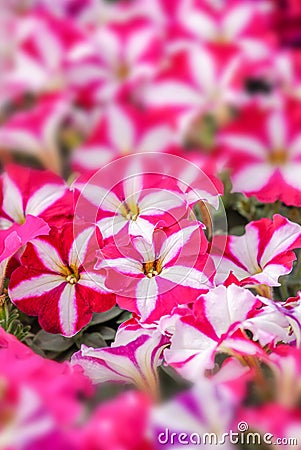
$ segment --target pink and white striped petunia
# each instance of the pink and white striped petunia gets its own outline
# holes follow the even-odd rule
[[[134,384],[139,388],[148,392],[155,396],[158,394],[158,379],[157,368],[162,360],[162,353],[164,348],[168,343],[168,339],[162,335],[159,331],[152,329],[146,329],[130,320],[129,322],[122,325],[117,332],[116,337],[110,348],[92,348],[82,345],[81,350],[73,355],[71,361],[73,365],[79,364],[83,367],[85,374],[95,383],[102,383],[108,381]]]
[[[150,109],[145,111],[141,115],[141,110],[125,103],[119,103],[115,102],[107,107],[104,115],[88,140],[76,150],[73,156],[73,165],[78,170],[96,170],[101,168],[105,164],[120,156],[124,156],[131,153],[158,152],[166,151],[172,145],[180,142],[175,127],[172,126],[172,121],[168,119],[169,115],[164,112]]]
[[[108,103],[125,93],[133,96],[134,92],[144,83],[152,78],[156,72],[162,55],[163,32],[156,24],[144,18],[134,18],[124,22],[116,22],[92,29],[89,35],[89,40],[83,40],[82,44],[77,46],[70,59],[70,68],[67,72],[68,81],[78,93],[82,90],[92,96],[92,100],[96,103]]]
[[[194,304],[192,313],[182,317],[176,322],[170,349],[165,350],[164,357],[167,363],[173,367],[185,378],[195,381],[201,377],[205,370],[213,368],[215,355],[219,352],[242,355],[259,355],[263,353],[260,347],[249,339],[243,331],[243,324],[249,317],[253,316],[255,311],[261,303],[250,291],[233,284],[228,287],[220,286],[211,290],[206,294],[200,296]]]
[[[279,286],[278,278],[291,272],[293,262],[296,258],[293,250],[301,247],[301,226],[290,221],[281,215],[275,214],[272,219],[264,218],[260,220],[249,223],[246,227],[245,234],[241,236],[228,236],[225,245],[225,241],[221,236],[216,237],[215,246],[211,250],[212,257],[218,266],[215,280],[217,284],[223,283],[231,273],[239,280],[242,285],[264,284],[270,286]],[[218,244],[220,239],[221,245]]]
[[[170,313],[174,306],[191,302],[195,300],[201,291],[211,286],[215,270],[213,263],[207,253],[207,240],[202,229],[202,225],[198,222],[183,221],[180,227],[172,228],[166,231],[156,230],[153,235],[152,244],[140,237],[133,238],[132,244],[118,249],[114,246],[106,251],[100,251],[100,257],[95,268],[100,269],[107,268],[106,286],[110,289],[114,289],[117,295],[117,301],[122,308],[135,312],[141,316],[142,321],[151,322],[158,319],[164,315]]]
[[[269,53],[270,21],[272,8],[269,2],[264,1],[260,2],[229,0],[227,2],[202,0],[182,1],[178,14],[178,21],[180,26],[185,30],[190,33],[187,40],[195,39],[202,43],[207,42],[214,43],[221,46],[230,45],[236,46],[242,50],[246,55],[254,59],[264,58]]]
[[[185,391],[177,395],[167,402],[157,406],[154,410],[152,416],[151,424],[155,438],[159,444],[157,448],[164,448],[167,450],[179,450],[184,447],[189,449],[198,448],[209,449],[211,446],[223,448],[226,450],[234,450],[235,446],[226,440],[225,436],[229,436],[229,430],[236,429],[233,424],[235,416],[236,408],[238,401],[242,399],[230,392],[222,383],[215,383],[212,378],[208,379],[201,376],[191,389]]]
[[[58,137],[59,128],[63,121],[68,116],[69,108],[68,102],[65,97],[58,95],[42,98],[38,104],[28,111],[22,111],[16,113],[0,126],[0,137],[2,150],[23,152],[35,157],[47,168],[59,174],[61,170],[61,163],[59,155],[59,150],[57,141]]]
[[[281,342],[286,344],[295,342],[295,344],[300,348],[301,340],[301,328],[300,299],[291,299],[287,302],[275,302],[272,300],[259,296],[258,297],[262,304],[262,308],[251,317],[244,322],[243,326],[252,333],[252,339],[259,342],[261,346],[268,345],[274,349],[275,345]]]
[[[78,215],[87,215],[88,207],[83,200],[87,200],[90,204],[94,213],[94,218],[104,238],[114,237],[115,241],[121,236],[142,236],[151,243],[153,231],[157,228],[172,226],[187,215],[188,204],[185,196],[174,179],[158,173],[148,173],[141,163],[148,162],[143,158],[133,159],[123,158],[99,171],[92,176],[88,175],[88,182],[85,174],[74,184],[80,191],[80,195],[76,209]]]
[[[7,33],[13,31],[6,36],[9,51],[7,54],[9,63],[1,75],[3,75],[2,79],[3,85],[14,98],[14,93],[26,93],[31,92],[36,95],[41,93],[58,92],[65,86],[66,61],[71,53],[75,49],[77,44],[82,43],[85,37],[85,32],[77,27],[74,21],[67,20],[49,13],[44,8],[43,12],[32,9],[28,14],[19,15],[8,15],[8,28]],[[45,38],[45,41],[40,39],[42,34]]]
[[[279,199],[288,205],[301,206],[301,184],[299,175],[301,168],[301,144],[300,121],[300,106],[292,102],[286,102],[284,107],[267,111],[263,111],[255,107],[248,108],[234,124],[220,134],[219,143],[228,160],[228,166],[231,172],[232,192],[243,192],[247,197],[254,196],[263,202],[273,202]]]
[[[29,315],[38,316],[42,328],[51,333],[59,333],[66,336],[72,336],[91,321],[92,312],[103,312],[115,305],[115,295],[105,288],[103,275],[95,272],[92,267],[94,262],[96,248],[99,246],[94,227],[86,227],[74,235],[73,224],[68,222],[61,231],[53,229],[48,237],[39,237],[27,246],[21,258],[21,266],[13,272],[9,285],[9,294],[12,301],[19,309]]]
[[[7,165],[5,171],[0,178],[0,230],[4,230],[9,228],[15,223],[20,224],[24,223],[28,215],[39,217],[48,223],[54,225],[58,225],[62,219],[66,222],[66,218],[72,218],[73,212],[73,196],[67,185],[62,178],[48,171],[41,171],[15,165]]]
[[[220,49],[196,45],[184,50],[177,51],[170,59],[169,63],[141,93],[142,101],[149,107],[168,108],[172,111],[178,111],[178,125],[181,132],[186,132],[193,119],[207,113],[219,116],[223,112],[226,106],[239,104],[241,100],[241,84],[239,74],[241,63],[241,55],[231,49]]]

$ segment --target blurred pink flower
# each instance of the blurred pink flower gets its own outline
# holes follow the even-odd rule
[[[44,442],[47,449],[50,442],[53,445],[57,444],[58,449],[74,449],[72,442],[72,432],[82,410],[82,406],[77,398],[80,393],[88,394],[92,393],[90,383],[80,370],[71,367],[68,363],[60,364],[53,361],[49,361],[37,355],[30,349],[0,328],[0,438],[1,448],[12,450],[33,450],[38,443]]]
[[[168,112],[154,110],[150,109],[141,113],[141,109],[128,104],[124,102],[120,103],[115,102],[105,109],[105,113],[87,141],[80,146],[75,152],[73,156],[73,164],[75,168],[82,171],[87,170],[96,170],[101,168],[105,164],[118,157],[133,153],[156,152],[166,151],[170,146],[179,142],[179,138],[177,135],[177,130],[169,116]]]
[[[297,103],[290,101],[286,101],[283,107],[276,108],[267,111],[256,108],[248,108],[245,113],[226,130],[220,133],[219,143],[227,160],[227,165],[230,170],[233,192],[243,192],[247,197],[254,196],[263,202],[272,202],[279,200],[288,205],[301,206],[301,187],[299,175],[301,167],[301,137],[299,125],[300,121],[300,109]]]
[[[115,399],[105,403],[97,408],[81,433],[80,438],[82,443],[81,450],[155,450],[151,439],[148,435],[149,417],[152,404],[149,397],[141,392],[134,391],[130,391],[120,395]]]

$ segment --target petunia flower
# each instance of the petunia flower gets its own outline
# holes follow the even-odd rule
[[[144,167],[148,160],[138,155],[138,158],[123,158],[90,176],[85,174],[75,182],[74,187],[80,191],[76,207],[76,215],[87,217],[88,212],[94,216],[94,220],[105,239],[113,237],[119,244],[119,238],[123,239],[123,236],[142,236],[150,242],[155,228],[161,228],[173,225],[186,216],[188,207],[185,195],[180,189],[176,181],[172,177],[168,177],[158,171],[154,173]]]
[[[249,291],[233,284],[228,287],[220,286],[211,290],[206,294],[200,296],[193,306],[193,313],[182,316],[176,323],[170,349],[165,350],[164,356],[167,363],[176,369],[183,377],[195,381],[203,375],[206,369],[213,369],[215,355],[219,352],[238,355],[259,355],[264,353],[257,344],[249,339],[243,332],[243,324],[249,317],[254,315],[254,311],[260,304],[259,300]]]
[[[182,1],[178,14],[178,20],[179,26],[189,33],[187,40],[196,40],[201,43],[208,42],[223,46],[230,45],[240,48],[241,51],[254,60],[266,57],[270,51],[271,35],[269,26],[271,18],[272,6],[266,1],[259,2],[232,0],[226,2],[202,0]]]
[[[293,251],[301,246],[301,227],[278,214],[275,214],[272,219],[264,218],[260,220],[249,223],[246,227],[245,234],[241,236],[228,236],[225,244],[225,240],[217,236],[215,242],[216,246],[211,249],[212,256],[217,266],[217,272],[215,280],[217,284],[223,283],[231,273],[239,280],[242,285],[264,284],[270,286],[279,286],[278,278],[283,275],[290,273],[292,269],[292,265],[296,257]],[[218,244],[220,239],[221,245]]]
[[[152,78],[156,72],[162,54],[163,32],[156,24],[144,18],[139,17],[123,22],[113,22],[91,30],[89,36],[89,40],[84,40],[74,50],[67,73],[68,81],[73,87],[77,93],[88,92],[95,104],[106,104],[121,96],[127,98],[126,93],[133,97],[136,90],[144,83]]]
[[[101,251],[95,269],[106,269],[107,275],[105,282],[109,289],[113,289],[118,295],[118,302],[121,307],[135,312],[141,316],[142,321],[151,321],[159,319],[162,315],[170,313],[173,307],[177,305],[194,301],[202,290],[207,289],[211,286],[215,270],[212,261],[206,252],[207,242],[200,223],[185,221],[178,227],[171,229],[166,234],[161,230],[154,231],[152,244],[140,237],[133,238],[132,244],[118,249],[113,246]]]
[[[44,220],[40,218],[28,215],[24,223],[20,224],[14,223],[9,229],[3,230],[0,229],[0,293],[3,293],[4,282],[9,262],[12,257],[29,242],[39,236],[49,235],[50,228]]]
[[[104,285],[104,276],[93,271],[94,254],[98,244],[94,234],[95,227],[86,227],[74,235],[73,224],[66,224],[61,232],[53,230],[48,238],[38,238],[28,245],[21,258],[21,266],[13,272],[9,285],[9,295],[13,303],[24,312],[30,315],[38,316],[42,328],[51,333],[59,333],[66,336],[72,336],[89,323],[92,317],[92,312],[103,312],[115,305],[115,296]]]
[[[12,225],[9,229],[4,230],[0,230],[0,263],[14,255],[18,250],[28,242],[33,239],[39,236],[49,234],[50,228],[42,219],[29,215],[28,216],[23,224],[16,224]]]
[[[157,76],[141,92],[141,99],[147,107],[166,108],[177,112],[177,125],[182,133],[186,133],[193,120],[206,114],[211,114],[216,117],[224,116],[225,108],[241,104],[241,83],[239,72],[242,62],[240,54],[231,49],[223,50],[207,46],[191,45],[187,48],[178,50],[170,57],[169,64],[163,67]]]
[[[230,394],[227,388],[220,383],[216,383],[211,379],[200,377],[192,388],[175,396],[170,400],[153,409],[151,424],[152,430],[156,440],[161,448],[180,450],[184,445],[188,448],[193,448],[199,446],[200,448],[219,447],[229,450],[233,450],[235,447],[226,437],[230,429],[235,429],[235,414],[238,402],[237,395]]]
[[[101,168],[105,164],[117,157],[133,153],[158,152],[166,151],[170,146],[180,142],[176,127],[172,123],[165,111],[150,110],[143,111],[142,115],[140,109],[124,102],[115,102],[106,108],[103,116],[86,142],[76,149],[73,156],[73,164],[76,169],[81,170],[96,170]]]
[[[58,95],[44,98],[35,106],[31,110],[18,112],[16,113],[0,126],[0,137],[2,150],[13,152],[19,152],[36,157],[45,167],[57,173],[61,173],[61,162],[59,154],[58,139],[59,128],[68,115],[69,109],[68,100]]]
[[[154,329],[147,329],[142,327],[138,323],[134,324],[130,321],[121,326],[118,331],[115,339],[110,348],[92,348],[82,345],[81,350],[73,355],[71,361],[73,365],[79,365],[83,367],[85,374],[91,379],[93,383],[102,383],[107,381],[127,383],[132,384],[156,397],[158,394],[158,381],[157,366],[162,362],[162,353],[164,348],[168,343],[168,339],[159,332]]]
[[[254,196],[262,202],[274,202],[278,199],[288,205],[301,206],[301,186],[299,174],[301,166],[301,136],[299,126],[300,108],[295,102],[283,101],[285,106],[267,111],[252,107],[247,109],[236,122],[226,130],[221,133],[218,139],[222,151],[228,160],[227,165],[231,173],[232,188],[233,192],[243,192],[247,197]]]

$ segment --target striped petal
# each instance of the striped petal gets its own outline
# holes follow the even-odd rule
[[[140,280],[137,286],[136,291],[136,300],[137,308],[141,316],[142,321],[147,319],[151,314],[155,310],[158,298],[158,286],[155,277],[151,278],[144,277],[144,278]]]
[[[44,274],[37,277],[30,278],[21,282],[14,287],[9,289],[9,295],[13,302],[19,302],[28,297],[38,297],[42,295],[51,291],[62,284],[64,281],[63,277],[51,274]]]
[[[58,273],[61,273],[61,270],[64,264],[58,252],[53,246],[46,242],[40,239],[35,239],[33,242],[37,255],[48,270]]]
[[[29,199],[26,206],[25,210],[26,214],[31,214],[36,216],[42,213],[51,206],[65,194],[66,190],[65,186],[52,184],[46,184],[41,188],[36,191]]]
[[[59,314],[59,319],[62,331],[65,336],[71,336],[75,334],[77,330],[76,329],[76,325],[78,317],[77,307],[76,300],[76,293],[75,286],[67,282],[60,296],[58,304]]]
[[[22,223],[24,219],[23,199],[20,191],[14,182],[10,178],[6,172],[3,176],[3,201],[2,208],[7,215],[13,219],[16,223]]]

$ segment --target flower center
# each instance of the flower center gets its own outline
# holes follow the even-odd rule
[[[130,70],[129,66],[125,63],[120,63],[115,70],[116,77],[120,80],[122,81],[128,78],[129,74],[130,74]]]
[[[76,284],[79,281],[80,277],[78,270],[78,268],[69,266],[67,267],[65,267],[65,280],[72,285]]]
[[[275,166],[281,166],[287,163],[288,159],[288,155],[286,150],[284,149],[276,149],[272,151],[268,157],[268,159],[269,163]]]
[[[143,263],[143,271],[145,275],[149,278],[151,278],[155,276],[160,274],[162,271],[162,265],[160,260],[156,260],[154,261]]]
[[[129,203],[124,201],[121,207],[121,214],[128,220],[136,221],[138,217],[140,212],[139,208],[137,204],[133,202]]]

